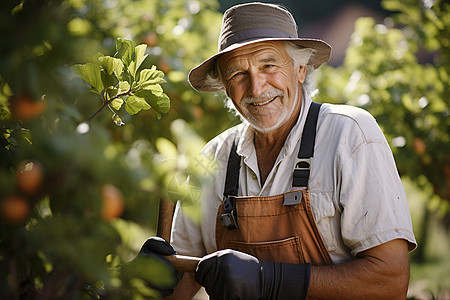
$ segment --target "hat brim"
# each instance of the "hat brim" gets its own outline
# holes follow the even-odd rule
[[[188,78],[190,83],[193,88],[199,91],[212,92],[216,92],[220,90],[217,86],[209,85],[206,79],[207,75],[214,66],[217,58],[224,54],[247,45],[267,41],[287,41],[304,48],[310,48],[315,50],[308,64],[312,66],[316,69],[322,64],[328,61],[331,55],[331,46],[327,43],[319,39],[291,38],[262,38],[239,43],[235,43],[222,51],[212,56],[190,71]]]

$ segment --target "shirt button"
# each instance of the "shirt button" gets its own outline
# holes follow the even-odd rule
[[[257,177],[255,173],[252,173],[252,178],[253,180],[257,180]]]

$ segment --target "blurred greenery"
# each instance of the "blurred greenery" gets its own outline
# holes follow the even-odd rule
[[[165,282],[166,267],[152,261],[143,262],[149,267],[129,272],[120,272],[135,256],[144,240],[155,233],[159,198],[182,199],[194,219],[201,215],[196,203],[201,185],[209,182],[209,169],[215,167],[211,161],[200,161],[197,155],[205,142],[240,121],[224,108],[224,95],[194,92],[187,82],[187,71],[215,52],[221,17],[217,0],[181,0],[161,1],[127,0],[1,0],[0,5],[0,32],[4,38],[0,40],[0,199],[1,211],[0,234],[0,298],[82,298],[109,298],[128,299],[159,298],[146,282]],[[450,18],[449,5],[445,1],[385,0],[384,8],[396,12],[381,25],[366,17],[358,20],[345,62],[339,67],[322,66],[317,73],[319,93],[315,98],[321,102],[348,103],[368,109],[377,119],[391,145],[412,204],[413,219],[420,247],[412,255],[412,286],[430,276],[426,272],[433,270],[437,276],[436,266],[442,267],[442,253],[429,245],[448,238],[448,220],[450,168],[449,118]],[[99,65],[99,57],[114,57],[118,38],[147,46],[140,70],[160,70],[166,75],[161,87],[170,100],[170,111],[146,109],[138,112],[117,102],[90,118],[116,91],[104,95],[100,90],[91,90],[70,68],[76,65]],[[429,289],[433,295],[450,290],[448,282],[436,276],[432,286],[427,282],[423,290]],[[423,64],[417,57],[418,52],[426,52],[432,59]],[[102,67],[114,66],[112,58],[103,58]],[[103,77],[112,87],[118,82]],[[191,178],[186,186],[187,173]]]

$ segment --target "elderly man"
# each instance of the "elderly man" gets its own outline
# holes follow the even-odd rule
[[[203,190],[202,198],[203,217],[201,224],[195,224],[177,207],[170,245],[180,254],[202,257],[194,274],[185,274],[172,296],[185,299],[193,296],[201,284],[213,299],[300,299],[307,298],[340,299],[404,299],[408,288],[409,274],[408,252],[416,247],[407,201],[389,146],[374,119],[367,112],[353,107],[314,103],[310,98],[312,71],[328,60],[331,52],[330,46],[321,40],[298,38],[296,22],[288,11],[276,5],[257,3],[236,5],[225,12],[220,36],[218,53],[191,71],[189,79],[195,90],[212,92],[225,91],[237,111],[243,119],[243,123],[226,131],[211,141],[204,149],[205,155],[213,155],[220,167],[213,186]],[[144,244],[141,252],[154,255],[176,253],[167,242],[152,238]]]

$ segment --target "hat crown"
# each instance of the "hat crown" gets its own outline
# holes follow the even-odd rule
[[[222,22],[222,27],[219,38],[219,43],[218,48],[220,52],[234,44],[246,42],[257,39],[268,38],[298,38],[296,22],[291,13],[285,9],[277,5],[271,4],[254,2],[234,6],[227,10],[224,14]]]

